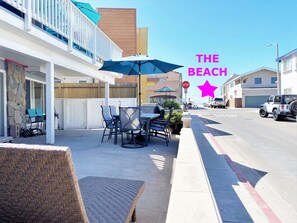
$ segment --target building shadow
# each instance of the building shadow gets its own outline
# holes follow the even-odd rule
[[[223,136],[234,135],[232,134],[215,128],[209,127],[207,127],[207,128],[212,135],[215,136]]]
[[[205,124],[222,124],[218,122],[210,119],[199,117],[200,120]],[[196,116],[192,116],[192,118],[194,117],[198,117]]]
[[[240,197],[238,196],[237,191],[240,187],[240,183],[248,182],[245,176],[250,176],[248,180],[254,187],[264,175],[268,174],[266,172],[245,166],[234,162],[226,155],[221,155],[216,152],[203,133],[209,133],[209,128],[213,135],[217,130],[205,126],[204,123],[210,124],[213,120],[206,120],[195,115],[191,115],[192,119],[191,127],[194,133],[202,158],[215,200],[221,215],[223,222],[253,222],[252,218],[242,202]],[[223,133],[216,132],[220,135],[231,135],[233,134],[222,132]],[[220,123],[215,122],[216,124]]]

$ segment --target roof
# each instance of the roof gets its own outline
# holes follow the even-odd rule
[[[240,75],[236,74],[232,74],[232,76],[222,85],[224,85],[234,79],[238,77]]]
[[[267,70],[272,72],[276,72],[276,69],[274,69],[266,67],[262,66],[264,67],[261,67],[257,69],[250,71],[246,73],[241,74],[240,76],[242,77],[247,76],[253,73],[263,70]]]
[[[293,50],[286,54],[282,56],[277,58],[276,61],[276,62],[280,62],[284,59],[296,53],[297,53],[297,48]]]
[[[238,75],[237,74],[233,74],[223,85],[225,85],[230,82],[239,78],[250,75],[250,74],[263,70],[267,70],[272,72],[276,72],[276,70],[271,68],[266,67],[262,66],[264,67],[261,67],[257,69],[250,71],[249,72]]]

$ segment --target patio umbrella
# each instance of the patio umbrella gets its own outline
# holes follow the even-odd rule
[[[178,91],[174,89],[167,86],[163,87],[162,88],[155,91],[155,92],[159,92],[163,93],[161,92],[165,93],[165,100],[166,98],[166,93],[175,92],[176,92]]]
[[[73,4],[84,14],[92,21],[97,25],[101,17],[101,14],[100,14],[88,3],[76,1],[72,1]]]
[[[141,86],[140,75],[153,74],[157,74],[166,73],[170,71],[174,70],[183,66],[178,65],[169,63],[149,57],[145,55],[136,55],[134,56],[126,57],[118,59],[107,61],[105,61],[103,65],[99,70],[103,70],[108,71],[120,73],[127,75],[138,75],[139,77],[139,107],[141,104]]]

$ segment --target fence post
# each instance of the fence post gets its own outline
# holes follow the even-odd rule
[[[86,99],[86,129],[89,129],[90,121],[90,109],[89,106],[90,108],[89,103],[89,99]]]

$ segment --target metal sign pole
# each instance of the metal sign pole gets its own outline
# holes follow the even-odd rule
[[[185,112],[187,109],[187,90],[185,87],[184,91],[185,95],[184,109]]]

